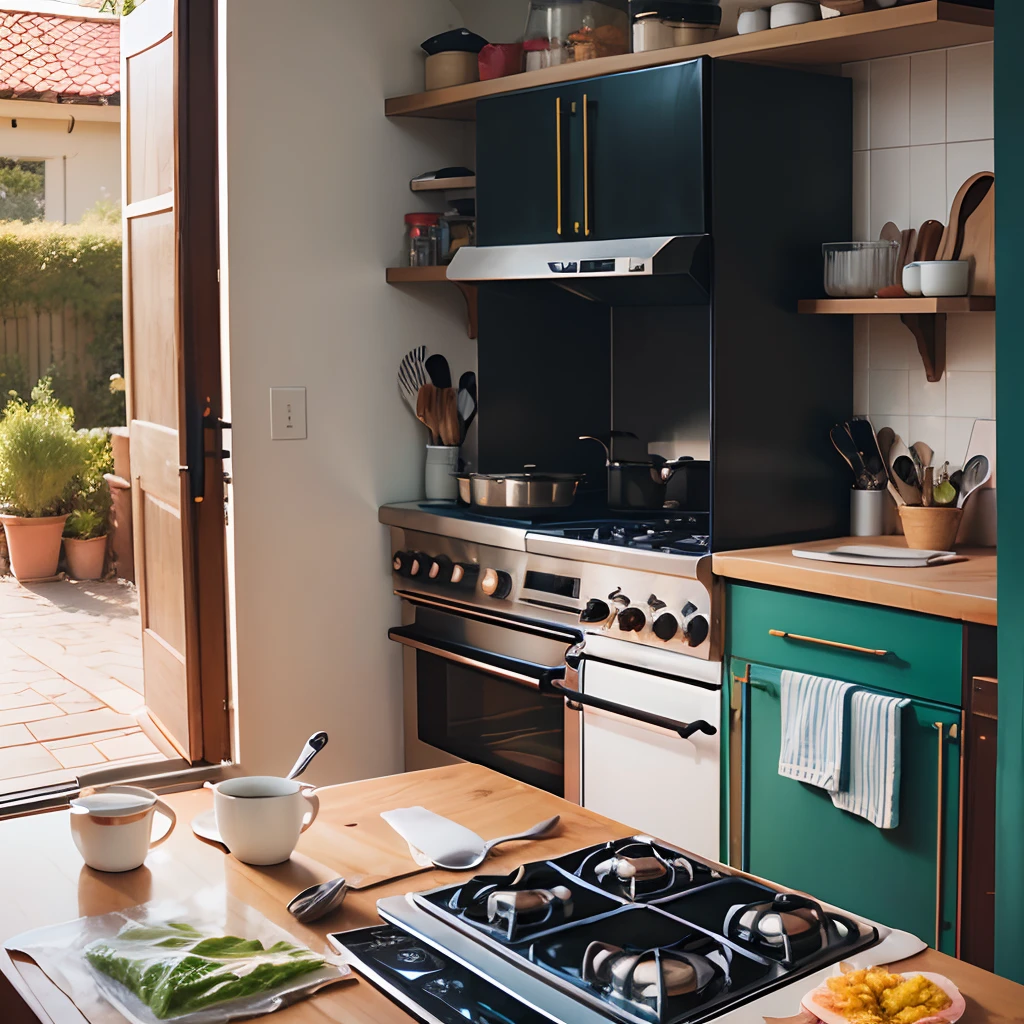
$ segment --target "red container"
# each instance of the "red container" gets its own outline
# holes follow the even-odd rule
[[[523,43],[507,43],[505,44],[489,44],[480,51],[478,58],[480,80],[489,80],[516,74],[522,72],[523,56]]]

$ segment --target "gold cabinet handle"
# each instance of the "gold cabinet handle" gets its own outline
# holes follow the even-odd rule
[[[943,879],[945,806],[944,801],[945,755],[945,726],[943,722],[936,722],[932,724],[937,731],[937,806],[936,827],[937,831],[936,846],[936,882],[935,905],[935,949],[939,951],[942,932],[942,911]]]
[[[588,134],[589,130],[588,121],[588,96],[584,92],[583,99],[583,134],[584,186],[584,236],[590,236],[589,215],[589,143]]]
[[[770,636],[826,646],[838,649],[880,657],[886,657],[890,652],[883,649],[874,649],[823,639],[791,633],[774,629],[769,629]]]
[[[562,102],[561,97],[556,97],[556,169],[557,209],[557,235],[562,236],[562,114]]]

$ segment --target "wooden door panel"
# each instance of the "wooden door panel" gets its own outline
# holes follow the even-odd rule
[[[174,38],[169,34],[161,41],[126,59],[127,73],[124,80],[131,98],[126,119],[128,138],[128,201],[134,203],[170,192],[174,187]]]
[[[132,390],[132,418],[177,429],[179,425],[179,385],[177,367],[175,250],[174,212],[169,210],[162,213],[132,218],[128,223],[131,282],[131,334],[134,341],[132,356],[133,372],[130,382]]]
[[[181,278],[181,213],[179,206],[176,111],[176,0],[149,0],[122,20],[122,67],[127,111],[122,120],[122,159],[125,170],[124,203],[126,338],[126,370],[133,487],[133,513],[136,569],[142,619],[144,683],[147,709],[175,747],[189,760],[202,756],[202,720],[199,714],[199,667],[192,537],[194,519],[186,472],[185,405]]]
[[[190,718],[187,668],[184,659],[175,651],[170,648],[152,631],[147,629],[143,634],[143,655],[145,667],[145,684],[148,710],[152,719],[184,756],[188,757],[188,751],[180,747],[174,738],[190,735]]]

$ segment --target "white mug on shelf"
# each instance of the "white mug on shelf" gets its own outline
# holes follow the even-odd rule
[[[213,786],[216,825],[223,842],[237,859],[249,864],[262,866],[280,863],[288,860],[301,834],[315,821],[319,810],[319,800],[311,788],[294,780],[267,776],[250,776],[226,780]]]
[[[108,872],[124,872],[140,867],[151,849],[165,841],[174,829],[176,817],[172,809],[149,790],[132,786],[113,786],[101,790],[85,789],[70,801],[72,835],[76,846],[89,867]],[[170,821],[163,835],[155,841],[151,840],[153,821],[157,810]]]

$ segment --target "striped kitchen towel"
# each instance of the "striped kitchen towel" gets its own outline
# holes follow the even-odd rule
[[[852,695],[850,707],[849,777],[845,791],[832,794],[833,805],[864,818],[879,828],[888,829],[897,827],[899,820],[899,795],[901,768],[901,709],[911,702],[907,699],[858,689]]]
[[[839,791],[845,784],[844,771],[845,725],[849,695],[855,686],[841,681],[784,670],[781,674],[781,742],[779,772],[781,776],[820,787],[832,793]]]

